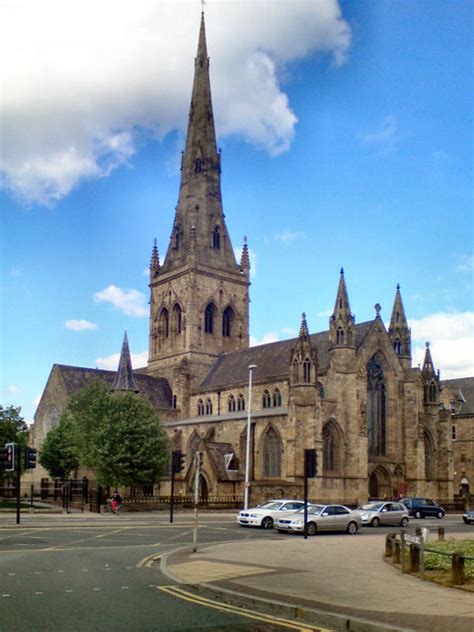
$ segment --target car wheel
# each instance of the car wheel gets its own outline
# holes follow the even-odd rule
[[[465,518],[463,518],[463,521],[465,524],[469,524],[469,521]]]
[[[374,517],[371,522],[372,527],[378,527],[380,524],[380,519],[378,517]]]
[[[420,519],[422,516],[421,512],[418,510],[414,512],[414,517],[418,519]]]
[[[441,511],[438,511],[436,515],[438,519],[442,519],[444,516],[444,512],[440,510]]]
[[[348,534],[353,535],[357,533],[358,529],[357,523],[352,521],[347,525],[347,529],[346,529]]]
[[[310,536],[314,536],[317,532],[317,525],[313,522],[309,522],[307,525],[307,535]]]
[[[400,523],[401,527],[405,528],[406,527],[408,526],[409,521],[407,517],[403,517]]]
[[[269,516],[265,516],[267,517],[264,517],[261,523],[261,527],[264,529],[272,529],[273,527],[273,519]]]

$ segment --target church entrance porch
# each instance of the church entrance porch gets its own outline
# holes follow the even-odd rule
[[[377,466],[370,475],[369,480],[369,499],[386,499],[392,497],[392,486],[390,476],[386,469],[381,466]]]

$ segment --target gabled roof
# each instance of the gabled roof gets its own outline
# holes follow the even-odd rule
[[[248,379],[248,366],[254,363],[257,367],[253,372],[254,380],[260,380],[280,378],[284,379],[288,377],[291,351],[299,339],[297,338],[256,346],[243,351],[224,354],[219,357],[199,387],[204,388],[216,388],[232,384],[247,383]],[[311,342],[316,348],[319,373],[325,374],[329,366],[329,351],[330,343],[328,330],[310,336]],[[368,321],[355,326],[356,342],[356,350],[360,347],[374,321]]]
[[[99,379],[105,382],[112,388],[116,377],[116,372],[103,370],[55,364],[52,369],[59,372],[64,383],[67,393],[71,396],[86,387],[91,381]],[[152,377],[142,373],[134,372],[134,379],[137,387],[141,395],[147,398],[155,408],[171,408],[172,398],[172,393],[167,379],[163,378]]]
[[[213,461],[212,465],[218,476],[219,480],[223,481],[230,480],[240,480],[242,477],[238,470],[230,470],[226,468],[226,455],[234,454],[234,450],[231,443],[210,442],[206,440],[205,443],[208,456]]]
[[[455,409],[455,414],[463,416],[466,415],[474,415],[474,377],[466,377],[464,378],[460,378],[447,380],[443,380],[441,384],[444,387],[448,387],[453,393],[456,398]]]

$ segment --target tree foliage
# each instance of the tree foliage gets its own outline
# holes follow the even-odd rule
[[[105,384],[95,380],[90,385],[74,396],[62,417],[56,431],[50,431],[47,437],[53,432],[50,442],[45,441],[46,451],[41,450],[40,463],[49,462],[46,468],[50,473],[70,470],[74,467],[75,459],[81,465],[95,470],[98,480],[104,484],[113,486],[124,485],[128,486],[149,484],[158,481],[167,471],[169,455],[169,441],[156,413],[151,404],[141,396],[129,391],[123,392],[111,392]]]
[[[22,447],[26,446],[28,437],[28,430],[27,425],[20,413],[21,413],[21,407],[15,407],[11,405],[6,407],[0,406],[0,446],[4,446],[6,443],[13,442],[17,443]]]

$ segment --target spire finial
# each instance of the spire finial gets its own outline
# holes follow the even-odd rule
[[[343,277],[344,273],[344,269],[345,268],[341,267],[340,272],[340,273]]]
[[[150,274],[153,276],[159,273],[160,267],[159,255],[157,245],[157,240],[155,237],[154,242],[150,263],[149,270],[150,268]]]
[[[400,291],[400,283],[397,283],[396,290],[399,291]]]
[[[139,392],[134,378],[128,340],[127,333],[125,330],[118,368],[115,380],[111,390],[116,391],[133,391],[137,393]]]
[[[380,318],[380,313],[382,309],[381,305],[378,303],[376,303],[374,307],[374,308],[376,312],[376,318]]]

